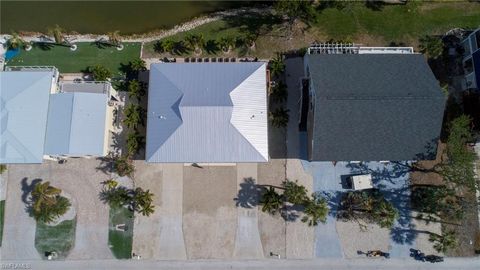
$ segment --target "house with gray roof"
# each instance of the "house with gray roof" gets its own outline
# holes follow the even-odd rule
[[[266,62],[240,62],[236,63],[164,63],[152,64],[150,70],[146,146],[146,162],[199,163],[227,163],[250,162],[267,162],[269,158],[268,153],[268,127]]]
[[[77,157],[104,156],[108,154],[113,126],[113,107],[110,102],[110,84],[97,82],[85,83],[62,82],[62,87],[58,87],[58,71],[54,68],[16,67],[0,73],[0,109],[1,113],[0,128],[0,164],[21,163],[42,163],[44,159],[55,159],[59,157]]]
[[[305,86],[308,94],[308,102],[303,105],[308,107],[307,120],[308,159],[314,161],[399,161],[435,158],[437,145],[441,130],[446,98],[422,54],[406,53],[377,53],[321,54],[307,54],[304,58],[305,73],[307,77]]]

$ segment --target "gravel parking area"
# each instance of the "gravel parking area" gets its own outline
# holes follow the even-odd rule
[[[234,246],[237,224],[237,210],[233,199],[237,197],[237,187],[236,166],[206,166],[202,168],[197,168],[189,166],[184,168],[183,203],[183,229],[185,240],[188,259],[212,259],[231,258],[234,253]]]

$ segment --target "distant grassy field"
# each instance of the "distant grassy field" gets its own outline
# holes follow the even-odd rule
[[[87,67],[100,64],[110,69],[115,75],[119,72],[122,64],[128,64],[129,61],[140,57],[140,43],[124,43],[124,48],[121,52],[113,48],[99,48],[91,43],[86,42],[82,43],[75,43],[79,46],[76,51],[70,51],[69,47],[54,46],[49,49],[43,49],[35,46],[31,51],[24,51],[23,49],[19,55],[8,61],[7,66],[24,65],[32,65],[55,66],[63,73],[67,73],[80,72],[87,69]]]
[[[278,51],[285,51],[307,46],[313,41],[344,40],[374,46],[384,46],[394,42],[416,47],[419,39],[426,35],[441,34],[452,28],[458,28],[472,29],[480,27],[480,4],[471,2],[420,2],[416,1],[403,5],[390,5],[380,6],[378,11],[366,7],[363,3],[347,2],[343,8],[332,7],[317,11],[317,21],[304,31],[297,31],[288,38],[287,27],[281,24],[281,20],[268,15],[242,16],[231,17],[226,19],[206,24],[188,32],[189,33],[201,33],[206,40],[218,40],[222,37],[228,36],[239,37],[248,32],[261,30],[257,42],[256,50],[245,53],[237,49],[233,54],[257,56],[262,58],[271,57]],[[148,57],[156,57],[160,55],[154,51],[154,41],[144,45],[144,55]],[[175,42],[183,39],[186,33],[181,33],[171,37]],[[204,56],[212,56],[204,50]],[[221,51],[212,55],[222,55]],[[184,55],[189,55],[192,53],[187,51]]]
[[[133,223],[134,221],[133,214],[134,213],[123,207],[118,208],[110,208],[109,215],[109,245],[112,252],[114,256],[118,259],[130,259],[132,255],[133,233]],[[120,224],[125,224],[126,231],[119,231],[115,229],[115,226]]]
[[[73,248],[75,240],[75,235],[76,219],[73,220],[67,220],[62,222],[56,226],[49,226],[41,222],[37,222],[35,238],[35,247],[42,257],[44,257],[45,252],[49,252],[56,251],[60,259],[65,259],[69,251]]]

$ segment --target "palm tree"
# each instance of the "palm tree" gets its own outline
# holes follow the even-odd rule
[[[235,40],[231,37],[222,37],[219,41],[218,43],[223,52],[228,53],[230,52],[235,44]]]
[[[120,50],[123,49],[123,45],[121,43],[121,37],[118,30],[115,30],[115,31],[107,33],[108,39],[108,44],[109,44],[116,47]]]
[[[119,176],[127,176],[131,177],[135,171],[135,168],[132,161],[130,160],[128,156],[124,155],[115,158],[113,166],[114,170],[116,171]]]
[[[27,42],[21,38],[19,34],[15,32],[12,32],[11,36],[7,41],[7,45],[8,49],[12,49],[13,50],[26,46]]]
[[[130,156],[134,155],[141,147],[144,141],[144,137],[140,135],[141,134],[136,131],[132,132],[130,132],[127,136],[126,143],[127,141],[127,151],[129,155]]]
[[[173,54],[176,47],[176,42],[174,40],[170,39],[165,39],[162,43],[161,41],[161,46],[163,51],[168,52],[172,54]]]
[[[271,73],[273,77],[277,77],[281,75],[284,72],[285,68],[285,63],[284,63],[282,55],[279,53],[277,53],[277,56],[269,62],[269,66]]]
[[[103,189],[101,193],[100,194],[100,198],[103,202],[108,203],[111,208],[118,208],[130,204],[131,198],[130,193],[129,195],[129,190],[122,186],[118,187],[106,189]]]
[[[257,35],[252,33],[248,33],[244,38],[245,45],[249,47],[251,49],[255,48],[256,44]]]
[[[392,228],[394,223],[398,216],[398,212],[394,206],[390,203],[385,200],[379,200],[376,204],[376,206],[371,207],[371,214],[373,221],[380,225],[380,227],[385,228]]]
[[[328,208],[327,203],[325,199],[314,194],[312,195],[313,199],[310,199],[304,202],[304,207],[305,205],[304,212],[305,216],[300,220],[305,223],[306,223],[310,226],[317,226],[319,222],[324,223],[326,222],[326,218],[328,214]]]
[[[278,108],[271,112],[269,116],[273,126],[278,128],[285,127],[287,126],[289,119],[289,111],[290,110],[282,108]]]
[[[200,55],[202,53],[202,49],[205,45],[205,42],[202,34],[187,34],[185,37],[185,41],[189,49],[194,50],[194,51],[196,55]]]
[[[87,68],[89,69],[87,70],[92,73],[95,80],[98,81],[105,81],[109,80],[112,76],[112,72],[108,69],[105,67],[101,65],[96,65],[92,67]]]
[[[277,193],[273,187],[270,187],[263,192],[259,202],[262,206],[262,210],[263,212],[267,212],[271,214],[275,214],[276,212],[280,210],[283,205],[283,199],[281,195]]]
[[[155,210],[155,206],[149,203],[149,204],[144,205],[138,212],[142,214],[144,216],[150,216],[150,214],[153,214]]]
[[[429,241],[434,243],[434,248],[437,252],[441,252],[445,253],[446,252],[450,249],[454,248],[457,246],[457,242],[456,233],[451,230],[446,232],[442,235],[439,235],[434,233],[430,233],[429,240]]]
[[[145,93],[144,88],[143,88],[141,83],[137,80],[131,80],[128,84],[128,92],[129,98],[133,98],[134,97],[138,100],[140,100],[143,95],[144,97]]]
[[[286,84],[281,81],[280,81],[274,85],[271,90],[271,95],[270,95],[273,101],[276,102],[280,103],[286,101],[288,97],[288,92]]]
[[[101,183],[105,186],[110,190],[111,189],[113,189],[117,187],[118,186],[118,182],[117,181],[113,179],[108,179],[110,180],[107,180]]]
[[[31,192],[32,199],[33,205],[34,210],[37,211],[41,209],[44,205],[50,206],[55,204],[56,202],[56,198],[61,192],[61,190],[52,186],[50,186],[50,182],[48,180],[47,182],[41,183],[36,184]]]
[[[145,71],[146,69],[146,64],[144,60],[140,58],[139,58],[132,60],[130,63],[130,67],[133,71],[137,72],[141,71]]]
[[[65,30],[58,25],[56,25],[52,28],[48,29],[48,31],[49,35],[53,36],[55,45],[66,46],[71,48],[71,50],[76,50],[77,46],[68,40],[64,34]]]
[[[292,181],[287,180],[282,183],[282,187],[284,188],[283,196],[285,197],[286,201],[292,203],[292,204],[301,205],[308,200],[307,190],[306,190],[305,186],[298,185],[297,181],[294,182]]]
[[[143,121],[144,111],[139,105],[133,104],[129,104],[125,110],[125,118],[123,122],[127,127],[131,129],[136,129],[140,123],[143,125]]]

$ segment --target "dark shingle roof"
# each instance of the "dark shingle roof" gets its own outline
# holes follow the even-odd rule
[[[435,158],[436,143],[440,134],[445,103],[445,97],[431,71],[422,55],[418,54],[354,54],[352,55],[307,55],[306,59],[316,96],[315,107],[312,160],[325,161],[362,161],[428,159]]]

